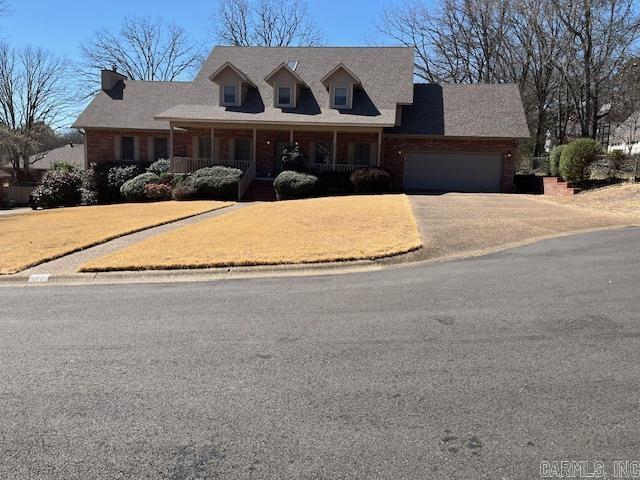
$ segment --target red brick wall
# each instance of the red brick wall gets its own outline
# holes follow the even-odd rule
[[[396,186],[401,188],[405,155],[410,152],[498,152],[504,154],[502,189],[505,193],[513,191],[513,178],[517,152],[517,145],[509,140],[457,139],[441,139],[384,135],[383,139],[381,165],[393,172]],[[88,163],[115,161],[115,137],[121,135],[131,135],[140,137],[139,148],[141,160],[147,161],[147,137],[152,136],[168,136],[168,132],[96,130],[87,130],[86,135]],[[256,166],[258,177],[273,173],[276,141],[289,142],[290,134],[289,130],[259,130],[257,131]],[[376,143],[378,139],[377,133],[363,133],[343,132],[337,134],[337,163],[347,162],[348,142]],[[192,139],[193,135],[210,136],[210,128],[174,131],[174,156],[192,156]],[[234,138],[253,138],[253,129],[228,129],[216,128],[215,137],[219,139],[219,159],[229,159],[230,141]],[[294,131],[294,142],[298,142],[306,154],[310,154],[310,143],[322,141],[333,142],[333,132],[303,131]]]
[[[543,177],[543,187],[544,195],[551,196],[570,196],[575,194],[575,189],[570,183],[562,181],[559,177]]]
[[[456,152],[491,153],[495,152],[503,154],[502,192],[513,192],[513,179],[517,153],[517,145],[511,140],[456,139],[443,139],[412,137],[390,136],[385,135],[383,139],[383,149],[381,166],[393,172],[395,185],[401,188],[403,179],[404,159],[408,152]]]
[[[116,138],[119,136],[133,136],[139,138],[139,154],[141,162],[147,162],[149,157],[148,154],[148,137],[169,137],[169,132],[147,131],[128,131],[106,130],[99,130],[87,129],[85,140],[87,143],[87,159],[89,164],[94,163],[112,162],[116,160],[115,152]],[[174,131],[174,156],[190,156],[192,147],[191,136],[188,132],[178,131]]]

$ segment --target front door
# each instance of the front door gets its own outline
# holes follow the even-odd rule
[[[289,143],[285,141],[275,141],[274,160],[274,176],[276,176],[283,170],[282,163],[282,155],[285,148],[288,147]]]

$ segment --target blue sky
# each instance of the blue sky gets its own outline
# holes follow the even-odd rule
[[[215,8],[215,1],[189,0],[180,2],[160,0],[110,0],[106,2],[69,0],[9,0],[11,15],[0,20],[1,36],[11,44],[18,46],[27,45],[42,46],[73,59],[78,58],[80,41],[90,37],[95,30],[102,27],[116,30],[126,15],[152,15],[177,24],[188,30],[193,37],[211,43],[209,36],[209,19]],[[307,2],[312,14],[325,34],[329,45],[366,45],[366,34],[371,32],[378,13],[388,1],[380,0],[316,0]]]

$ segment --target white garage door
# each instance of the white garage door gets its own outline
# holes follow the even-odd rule
[[[404,172],[404,189],[411,190],[453,191],[464,192],[499,192],[501,186],[502,164],[502,155],[498,153],[410,153],[405,157]]]

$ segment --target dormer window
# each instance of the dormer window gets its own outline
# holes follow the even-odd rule
[[[293,106],[292,97],[291,86],[278,86],[277,89],[277,107],[289,107]]]
[[[223,104],[227,106],[232,106],[236,105],[237,101],[237,90],[235,85],[223,85]]]
[[[362,83],[358,77],[349,69],[343,64],[339,64],[328,72],[321,80],[327,89],[329,94],[329,100],[330,108],[344,110],[353,108],[353,96],[354,88],[362,88]]]
[[[226,62],[209,77],[210,80],[218,85],[219,89],[218,98],[220,106],[229,107],[238,107],[242,106],[247,93],[250,88],[255,88],[255,84],[240,70],[229,62]]]
[[[343,108],[347,107],[348,103],[348,97],[349,87],[335,87],[333,97],[333,106],[336,108]]]
[[[309,88],[305,82],[296,71],[298,64],[297,60],[280,63],[269,75],[265,76],[265,81],[273,86],[273,105],[277,108],[296,108],[296,103],[302,88]]]

